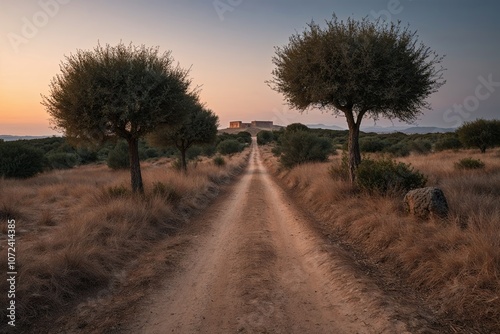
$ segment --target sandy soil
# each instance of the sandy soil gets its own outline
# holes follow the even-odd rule
[[[308,217],[295,207],[285,192],[276,184],[263,166],[258,149],[254,143],[248,169],[229,194],[218,201],[197,218],[203,225],[188,252],[181,260],[175,273],[163,281],[162,287],[145,300],[135,318],[129,320],[127,333],[417,333],[436,333],[421,307],[381,289],[376,279],[345,250],[317,233]]]

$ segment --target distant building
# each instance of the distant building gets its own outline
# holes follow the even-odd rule
[[[273,126],[273,121],[253,121],[250,123],[244,123],[241,121],[231,121],[229,127],[230,128],[272,128]]]
[[[240,121],[231,121],[230,124],[229,128],[242,128],[242,122]]]
[[[273,126],[273,121],[252,121],[251,123],[251,127],[266,128],[272,128]]]

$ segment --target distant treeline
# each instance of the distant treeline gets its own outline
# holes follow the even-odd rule
[[[478,148],[483,152],[488,148],[500,146],[500,120],[484,120],[480,119],[473,122],[466,123],[454,132],[440,133],[416,134],[406,134],[401,132],[387,133],[381,134],[370,132],[360,132],[360,136],[359,143],[361,152],[368,153],[377,153],[375,152],[387,153],[395,157],[403,157],[408,155],[413,152],[419,154],[426,154],[432,152],[447,150],[457,150],[463,148]],[[331,140],[333,151],[340,149],[347,150],[348,137],[349,131],[344,130],[311,129],[306,126],[299,123],[294,123],[278,131],[261,131],[257,136],[259,144],[265,144],[273,141],[280,144],[282,138],[287,130],[297,131],[306,131],[320,138],[327,138]]]
[[[0,139],[0,177],[8,177],[21,178],[30,177],[38,173],[55,169],[68,169],[76,166],[94,163],[106,163],[110,168],[117,169],[128,168],[129,164],[128,148],[125,140],[110,141],[98,147],[93,148],[84,146],[73,146],[63,137],[53,137],[47,138],[11,141],[5,142]],[[209,145],[195,145],[190,148],[187,153],[188,160],[193,160],[200,156],[212,156],[218,153],[223,155],[239,152],[251,143],[251,134],[247,132],[235,134],[220,134],[214,143]],[[179,153],[175,147],[160,148],[149,145],[146,140],[139,140],[139,154],[141,160],[156,159],[163,157],[177,157]]]

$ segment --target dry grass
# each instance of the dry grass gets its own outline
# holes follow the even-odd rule
[[[190,167],[187,175],[167,167],[168,161],[143,164],[143,176],[146,190],[144,196],[133,195],[130,191],[128,171],[111,171],[105,166],[86,166],[70,170],[50,172],[28,180],[0,180],[0,221],[2,228],[2,241],[0,260],[0,267],[7,268],[5,237],[7,219],[16,219],[17,287],[16,291],[17,323],[26,325],[36,318],[43,316],[103,289],[111,290],[124,277],[123,272],[134,258],[181,228],[192,213],[203,207],[217,195],[220,186],[236,174],[248,162],[249,150],[226,159],[227,163],[224,167],[216,167],[210,159],[202,160]],[[6,279],[0,282],[0,291],[8,291]],[[157,183],[162,183],[163,193],[154,190]],[[6,305],[6,294],[2,294],[2,305]],[[1,317],[5,319],[5,308],[1,308]]]
[[[376,264],[391,270],[396,277],[401,277],[423,295],[431,306],[443,316],[459,323],[468,323],[487,331],[500,328],[500,150],[496,149],[483,154],[472,151],[444,152],[422,156],[413,156],[397,159],[411,164],[429,177],[428,185],[441,187],[447,197],[450,208],[450,216],[444,220],[422,221],[408,215],[403,211],[402,197],[372,196],[357,192],[344,182],[332,179],[328,173],[329,164],[311,164],[299,166],[291,170],[280,170],[275,158],[269,153],[265,153],[267,164],[286,187],[292,189],[315,217],[324,223],[323,228],[329,233],[334,233],[362,252]],[[454,169],[454,163],[465,157],[480,159],[487,165],[484,170],[462,171]],[[333,161],[338,161],[339,157],[333,157]]]

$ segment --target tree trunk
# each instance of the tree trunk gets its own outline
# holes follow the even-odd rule
[[[349,174],[351,184],[354,184],[355,178],[355,172],[361,161],[361,158],[359,144],[359,136],[361,120],[362,115],[358,116],[358,121],[355,121],[353,115],[352,111],[350,112],[345,112],[349,129],[348,146],[348,152]]]
[[[144,190],[141,172],[138,148],[138,138],[132,138],[128,140],[129,152],[130,163],[131,179],[131,184],[133,193],[138,193],[143,194]]]
[[[187,148],[182,148],[181,150],[180,148],[181,156],[181,167],[185,174],[186,172],[187,174],[187,165],[186,156]]]

